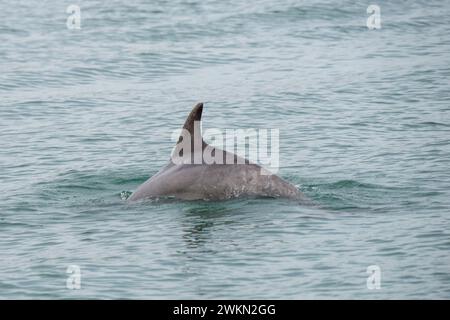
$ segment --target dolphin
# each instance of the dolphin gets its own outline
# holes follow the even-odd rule
[[[240,197],[262,197],[285,198],[299,200],[305,199],[303,195],[295,186],[276,175],[269,172],[260,166],[234,154],[209,145],[203,139],[200,124],[203,108],[203,103],[198,103],[194,107],[185,121],[182,131],[168,164],[136,189],[127,200],[132,202],[145,199],[172,198],[183,200],[223,200]],[[205,151],[223,161],[208,162],[203,156]]]

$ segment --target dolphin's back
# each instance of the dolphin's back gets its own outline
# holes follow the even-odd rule
[[[204,104],[200,103],[194,107],[186,120],[181,134],[168,165],[140,186],[131,196],[128,200],[133,201],[147,198],[170,197],[187,200],[222,200],[242,196],[281,197],[295,199],[302,199],[303,197],[296,187],[279,177],[268,172],[260,166],[229,152],[208,145],[201,136],[200,121]],[[208,151],[217,160],[211,164],[207,164],[203,156],[204,151]],[[174,161],[174,157],[179,160],[178,155],[183,161]],[[199,165],[195,160],[200,158]]]
[[[261,175],[262,168],[255,164],[235,164],[231,165],[217,164],[205,165],[186,164],[178,165],[168,166],[166,170],[157,174],[139,187],[130,198],[131,201],[148,198],[169,197],[173,197],[185,200],[223,200],[243,196],[254,197],[258,196],[263,197],[279,197],[296,199],[301,198],[301,194],[296,187],[286,181],[275,175]]]

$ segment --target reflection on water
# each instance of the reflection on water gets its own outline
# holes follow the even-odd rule
[[[232,206],[225,203],[218,202],[197,202],[193,204],[187,204],[188,207],[183,209],[184,215],[182,227],[183,229],[183,238],[185,241],[188,249],[196,249],[204,247],[204,245],[209,239],[214,238],[214,227],[223,227],[234,222],[236,210]]]

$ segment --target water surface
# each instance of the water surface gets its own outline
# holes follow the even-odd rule
[[[0,298],[288,298],[366,298],[450,298],[450,105],[450,6],[444,1],[380,1],[382,29],[370,31],[366,26],[368,3],[309,1],[191,1],[79,1],[82,19],[81,31],[66,29],[68,1],[51,0],[39,2],[3,0],[0,6]],[[280,175],[299,187],[318,206],[307,206],[287,201],[268,199],[240,199],[224,202],[166,202],[127,204],[125,197],[165,164],[172,148],[171,132],[181,126],[191,107],[198,101],[205,102],[203,128],[280,128]],[[80,291],[66,289],[67,266],[79,265],[82,274]],[[378,265],[381,269],[381,290],[367,290],[367,266]]]

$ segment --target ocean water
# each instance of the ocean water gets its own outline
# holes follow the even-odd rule
[[[2,0],[0,8],[0,298],[67,299],[155,299],[261,298],[286,299],[411,299],[450,298],[450,6],[447,1],[375,1],[381,10],[381,29],[369,30],[366,25],[368,2],[340,1],[183,1],[76,1],[81,9],[81,29],[69,30],[66,25],[68,1],[32,1]],[[205,101],[203,128],[278,128],[280,132],[280,176],[298,186],[316,205],[271,199],[240,199],[218,202],[165,201],[130,204],[124,199],[167,162],[174,143],[170,134],[180,127],[195,102]],[[67,289],[68,267],[74,265],[80,268],[81,289]],[[378,266],[379,289],[368,289],[368,266]]]

